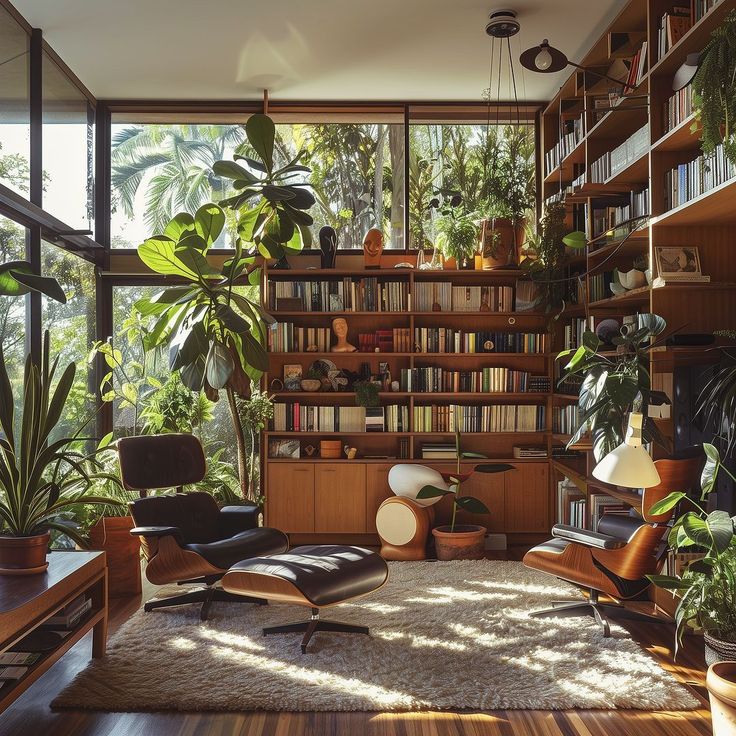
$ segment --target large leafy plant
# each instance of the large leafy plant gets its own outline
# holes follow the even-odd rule
[[[64,519],[73,511],[85,504],[109,504],[111,499],[90,492],[102,481],[118,482],[116,477],[106,472],[97,455],[105,450],[108,436],[93,453],[86,454],[77,449],[84,440],[78,435],[55,437],[54,431],[61,418],[67,398],[72,387],[76,370],[74,362],[68,365],[54,385],[59,358],[49,361],[49,334],[45,332],[40,367],[27,358],[24,372],[22,418],[16,418],[11,385],[0,346],[0,426],[3,435],[0,439],[0,531],[11,536],[30,536],[54,529],[84,545],[84,540]]]
[[[312,242],[309,230],[313,218],[305,211],[314,204],[314,196],[299,181],[309,169],[297,163],[302,154],[278,168],[274,160],[275,127],[271,119],[263,115],[253,115],[246,124],[246,136],[258,159],[237,155],[235,161],[218,161],[213,168],[217,175],[233,179],[236,195],[218,204],[205,204],[193,215],[182,213],[173,218],[162,233],[146,240],[138,249],[139,258],[150,268],[161,275],[177,277],[185,282],[138,301],[135,306],[142,315],[157,318],[146,339],[145,349],[168,346],[170,370],[179,371],[183,384],[193,391],[204,391],[212,401],[221,389],[226,393],[238,451],[239,475],[243,497],[251,497],[248,479],[246,438],[239,416],[236,396],[249,397],[252,385],[268,368],[265,324],[275,321],[258,304],[236,288],[238,284],[258,285],[260,280],[259,256],[278,259]],[[235,254],[219,268],[207,260],[208,251],[220,235],[226,223],[225,207],[232,212],[236,222]]]
[[[645,442],[655,442],[667,448],[667,443],[653,420],[646,415],[649,404],[669,403],[669,399],[661,392],[652,390],[648,364],[648,354],[655,338],[664,332],[667,324],[662,317],[652,314],[639,315],[638,326],[621,331],[611,342],[622,351],[609,354],[595,332],[585,331],[582,343],[576,350],[563,350],[557,358],[573,355],[566,365],[561,382],[571,375],[583,376],[578,402],[579,410],[579,425],[569,441],[568,446],[576,445],[586,433],[591,435],[595,459],[599,461],[624,441],[629,412],[636,408],[644,414],[643,438]]]
[[[63,290],[55,278],[41,275],[35,273],[31,264],[26,261],[11,261],[0,264],[0,296],[18,297],[33,292],[41,293],[61,303],[66,303],[67,299]]]
[[[697,120],[693,127],[701,127],[701,146],[705,154],[712,154],[718,145],[722,144],[727,158],[736,164],[736,130],[734,126],[736,122],[736,11],[732,11],[720,26],[713,31],[710,40],[701,54],[699,67],[693,79],[692,84]]]
[[[713,445],[703,444],[707,459],[701,475],[701,493],[698,500],[691,498],[683,491],[675,491],[651,507],[650,514],[657,515],[666,513],[683,501],[692,507],[679,517],[673,525],[668,540],[670,547],[675,550],[692,548],[703,551],[704,557],[689,563],[681,576],[657,575],[648,576],[653,583],[681,596],[675,612],[676,628],[676,645],[680,644],[683,633],[687,627],[701,629],[722,640],[736,642],[736,540],[733,518],[723,510],[707,511],[708,498],[715,490],[718,474],[722,470],[735,480],[734,476],[722,465],[719,453]]]
[[[697,416],[703,420],[705,426],[712,430],[718,443],[723,448],[725,457],[730,457],[733,450],[736,445],[736,355],[727,347],[722,347],[722,360],[712,377],[703,388],[697,399]],[[721,333],[721,336],[727,336],[733,339],[734,335]]]

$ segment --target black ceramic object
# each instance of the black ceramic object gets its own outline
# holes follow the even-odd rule
[[[321,267],[331,269],[335,267],[335,263],[337,250],[337,237],[335,229],[330,226],[323,226],[319,232],[319,238],[321,254]]]

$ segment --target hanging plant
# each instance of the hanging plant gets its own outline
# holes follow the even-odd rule
[[[736,11],[732,11],[721,25],[712,32],[710,40],[701,54],[699,67],[692,82],[692,88],[697,120],[701,129],[701,145],[704,155],[712,154],[721,143],[727,159],[736,165]]]

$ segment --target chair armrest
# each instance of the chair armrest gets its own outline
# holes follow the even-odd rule
[[[619,549],[626,546],[626,541],[619,538],[608,535],[590,531],[573,526],[557,524],[552,529],[552,533],[553,537],[562,539],[583,545],[589,547],[601,549]]]
[[[173,536],[178,544],[182,544],[182,538],[180,529],[178,527],[168,526],[144,526],[140,527],[135,527],[129,531],[133,535],[156,538],[161,538],[167,536]]]
[[[218,521],[219,538],[226,538],[247,530],[258,528],[258,518],[260,511],[260,507],[254,504],[245,504],[247,505],[230,506],[226,506],[220,509]]]

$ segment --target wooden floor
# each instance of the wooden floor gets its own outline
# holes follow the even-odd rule
[[[0,716],[0,736],[255,736],[452,736],[710,736],[711,729],[705,689],[702,639],[688,636],[675,664],[672,659],[672,631],[669,627],[621,621],[637,641],[680,680],[691,685],[704,704],[702,710],[683,712],[610,711],[528,711],[393,713],[105,713],[78,711],[51,711],[49,703],[77,672],[85,667],[91,655],[91,636],[83,640]],[[112,599],[111,604],[111,634],[141,605],[139,599]],[[518,553],[511,552],[508,556],[517,559]]]

